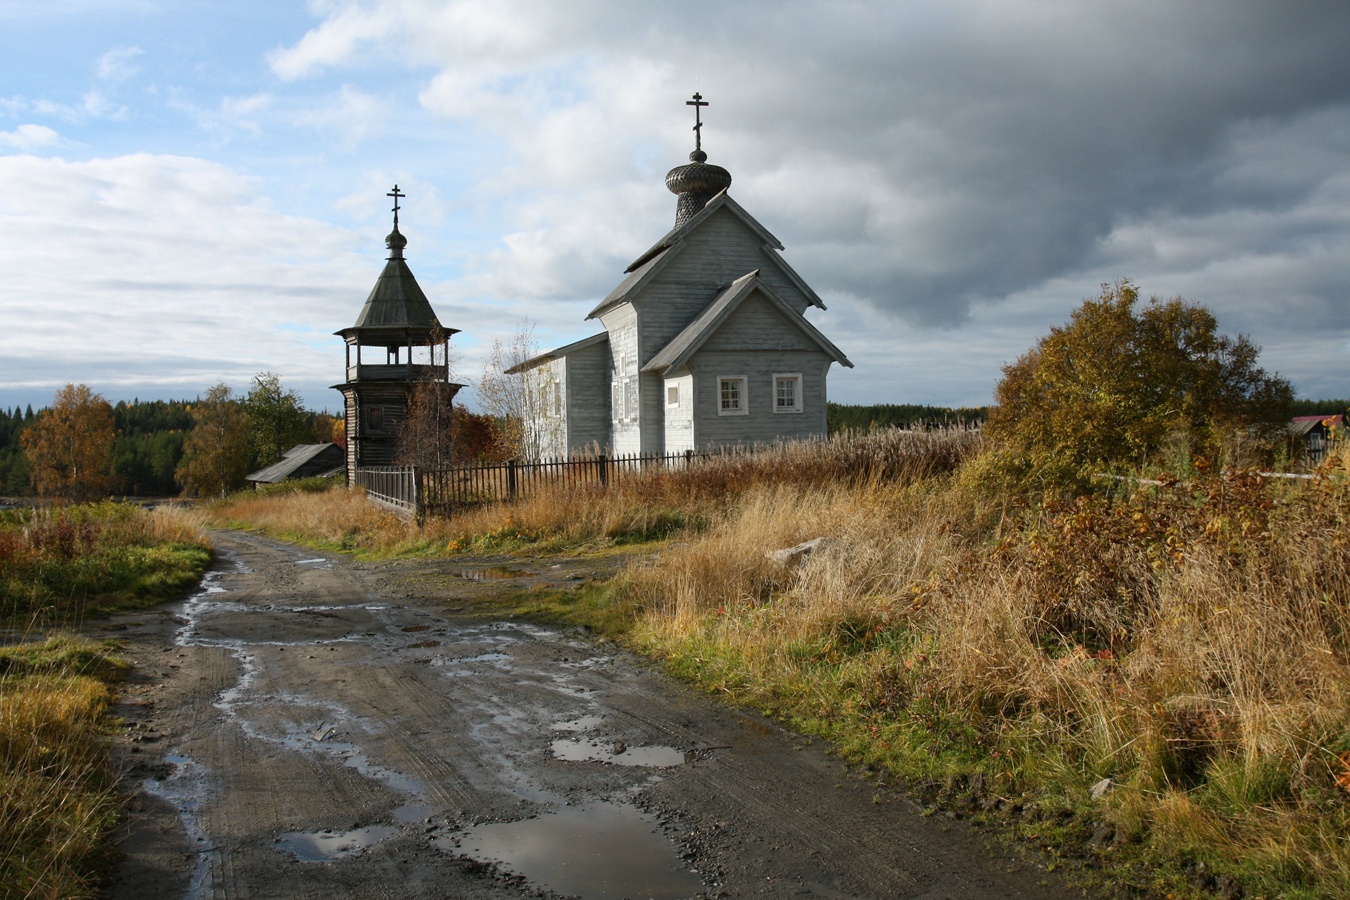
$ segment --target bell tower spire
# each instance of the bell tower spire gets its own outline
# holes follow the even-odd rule
[[[436,402],[444,407],[447,429],[452,399],[462,385],[449,382],[449,338],[459,330],[443,326],[402,255],[408,243],[399,228],[400,200],[407,196],[397,185],[386,196],[393,198],[393,228],[384,241],[390,252],[385,266],[353,325],[336,332],[346,343],[346,381],[333,387],[343,393],[345,402],[349,486],[356,483],[356,469],[392,465],[400,461],[402,431],[413,393],[428,388],[434,391]]]

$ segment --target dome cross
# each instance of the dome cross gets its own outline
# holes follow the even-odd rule
[[[696,92],[692,96],[692,100],[686,101],[686,105],[695,107],[696,119],[696,123],[693,129],[696,136],[696,150],[701,150],[701,108],[710,104],[702,99],[701,93]]]

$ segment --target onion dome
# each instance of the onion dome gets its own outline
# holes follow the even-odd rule
[[[399,230],[396,222],[392,231],[386,238],[386,245],[391,252],[389,259],[399,259],[403,258],[403,251],[408,242],[405,236],[403,236]]]
[[[675,228],[679,228],[700,212],[713,197],[729,188],[732,180],[728,171],[722,167],[706,163],[707,155],[701,148],[701,109],[709,105],[698,92],[685,105],[694,107],[696,119],[693,130],[696,137],[696,148],[690,155],[690,163],[673,169],[666,175],[666,186],[678,196]]]
[[[706,162],[707,154],[699,148],[690,153],[690,163],[670,170],[665,179],[667,188],[678,196],[675,228],[680,227],[700,211],[717,194],[729,188],[733,178],[726,169]]]

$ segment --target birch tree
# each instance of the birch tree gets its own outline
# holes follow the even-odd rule
[[[195,496],[222,496],[244,485],[244,476],[250,471],[250,425],[248,416],[227,385],[221,383],[212,388],[204,399],[193,406],[194,427],[184,446],[184,455],[175,475],[187,494]]]
[[[552,399],[538,367],[520,370],[520,366],[539,355],[538,345],[533,338],[533,324],[525,318],[508,344],[495,340],[476,390],[483,412],[496,419],[500,444],[509,455],[523,462],[535,462],[541,459],[546,448],[553,446],[563,425],[562,418],[553,414]]]
[[[112,408],[107,401],[84,384],[68,384],[55,395],[52,407],[42,412],[34,425],[22,433],[20,441],[30,464],[30,479],[38,494],[82,502],[105,496],[110,486],[112,452],[116,434]]]

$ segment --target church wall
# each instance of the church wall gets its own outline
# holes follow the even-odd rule
[[[626,303],[601,315],[601,321],[609,335],[611,449],[616,454],[635,454],[642,451],[641,419],[641,399],[642,385],[639,376],[638,339],[637,335],[638,321],[636,310]]]
[[[696,405],[694,426],[699,449],[772,442],[821,436],[826,433],[826,375],[831,359],[820,350],[741,351],[704,349],[693,355],[688,367],[692,374]],[[775,374],[802,375],[802,413],[774,413],[773,381]],[[744,415],[719,416],[719,379],[723,377],[746,377],[748,414]]]
[[[554,359],[534,367],[523,374],[527,414],[525,420],[527,454],[536,459],[558,459],[567,456],[567,436],[566,399],[564,391],[566,376],[566,359]]]
[[[787,349],[818,350],[818,345],[793,324],[786,320],[783,311],[760,293],[755,292],[745,299],[722,323],[703,345],[704,350],[778,350]]]
[[[666,407],[664,412],[665,424],[664,453],[669,454],[682,453],[697,447],[696,441],[694,408],[695,400],[693,375],[686,369],[677,377],[663,379],[662,397]],[[676,390],[677,400],[673,406],[669,401],[671,389]]]
[[[567,448],[571,453],[591,451],[595,446],[606,450],[610,444],[611,411],[610,406],[610,349],[608,343],[601,343],[569,353],[566,359],[565,397],[567,421]]]
[[[685,245],[680,252],[635,299],[643,311],[642,348],[644,362],[672,340],[731,282],[758,268],[761,279],[790,306],[800,312],[811,306],[806,298],[777,266],[781,261],[775,252],[766,249],[760,236],[750,231],[738,216],[724,209],[718,211],[684,238]]]

